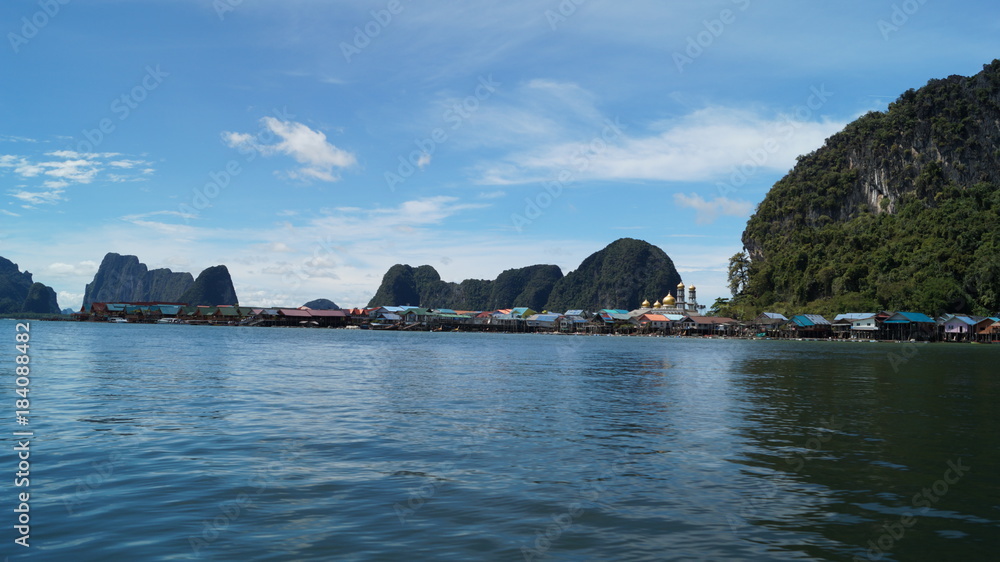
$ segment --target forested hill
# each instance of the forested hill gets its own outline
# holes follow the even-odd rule
[[[539,312],[545,310],[563,312],[570,309],[598,310],[604,308],[635,309],[645,299],[655,300],[675,291],[681,279],[671,260],[662,249],[641,240],[622,238],[584,259],[579,268],[565,276],[557,265],[536,265],[503,271],[495,280],[470,279],[457,283],[442,281],[437,271],[429,265],[414,267],[398,263],[388,270],[369,306],[404,305],[471,310],[491,310],[521,306],[528,307]]]
[[[819,150],[800,158],[792,171],[774,185],[749,221],[741,239],[751,262],[743,278],[736,263],[738,300],[760,307],[787,305],[826,311],[893,309],[938,313],[947,311],[984,313],[1000,311],[1000,61],[994,61],[973,77],[952,76],[903,93],[885,112],[869,112],[832,137]]]
[[[541,311],[544,307],[555,282],[562,278],[562,271],[557,265],[536,265],[503,271],[495,280],[468,279],[458,283],[443,281],[437,271],[430,265],[423,265],[415,268],[404,264],[396,264],[387,271],[377,292],[369,303],[369,307],[391,305],[406,305],[465,310],[491,310],[516,306],[525,306]]]

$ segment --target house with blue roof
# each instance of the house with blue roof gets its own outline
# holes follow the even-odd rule
[[[535,314],[526,318],[528,327],[543,330],[556,330],[559,326],[559,321],[564,315],[547,313],[549,314]]]
[[[937,324],[935,320],[922,313],[898,311],[890,315],[883,323],[888,338],[900,341],[933,341],[937,339]]]
[[[805,314],[794,316],[783,325],[783,329],[788,332],[793,337],[828,337],[832,331],[832,326],[830,322],[821,315]]]
[[[983,332],[997,321],[995,319],[976,316],[960,315],[947,315],[938,321],[943,327],[943,336],[946,341],[973,341],[977,335]]]

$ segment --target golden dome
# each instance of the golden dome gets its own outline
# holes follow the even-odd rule
[[[688,286],[688,289],[692,291],[696,290],[696,288],[693,284]]]
[[[649,308],[650,306],[648,299],[647,299],[642,302],[641,307],[645,308]]]
[[[683,282],[679,282],[677,286],[678,289],[684,289],[684,284]]]
[[[654,308],[661,308],[662,306],[661,302],[659,300],[654,303]]]
[[[676,304],[676,300],[672,295],[668,294],[664,299],[664,306],[673,306]]]

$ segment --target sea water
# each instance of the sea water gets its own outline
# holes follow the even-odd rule
[[[1000,534],[1000,345],[912,344],[716,340],[634,337],[379,332],[341,330],[31,322],[28,425],[15,422],[15,322],[0,322],[0,341],[7,340],[3,410],[0,501],[5,539],[1,552],[11,560],[793,560],[995,560]],[[30,431],[30,485],[16,487],[19,436]],[[30,492],[30,547],[15,544],[21,492]]]

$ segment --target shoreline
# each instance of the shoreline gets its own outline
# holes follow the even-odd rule
[[[448,330],[414,329],[366,329],[356,325],[340,326],[294,326],[290,325],[268,326],[215,323],[187,323],[125,322],[121,323],[86,321],[82,322],[71,317],[61,318],[30,318],[4,317],[0,320],[23,320],[53,322],[66,322],[94,324],[168,325],[233,328],[273,328],[339,330],[361,330],[375,332],[474,333],[502,335],[525,335],[575,337],[607,337],[652,338],[698,340],[780,341],[843,343],[863,344],[867,343],[914,344],[933,344],[937,343],[986,345],[1000,342],[979,341],[920,340],[869,339],[849,338],[828,338],[764,337],[725,335],[644,334],[563,332],[553,331],[507,331],[483,329],[452,329]]]

